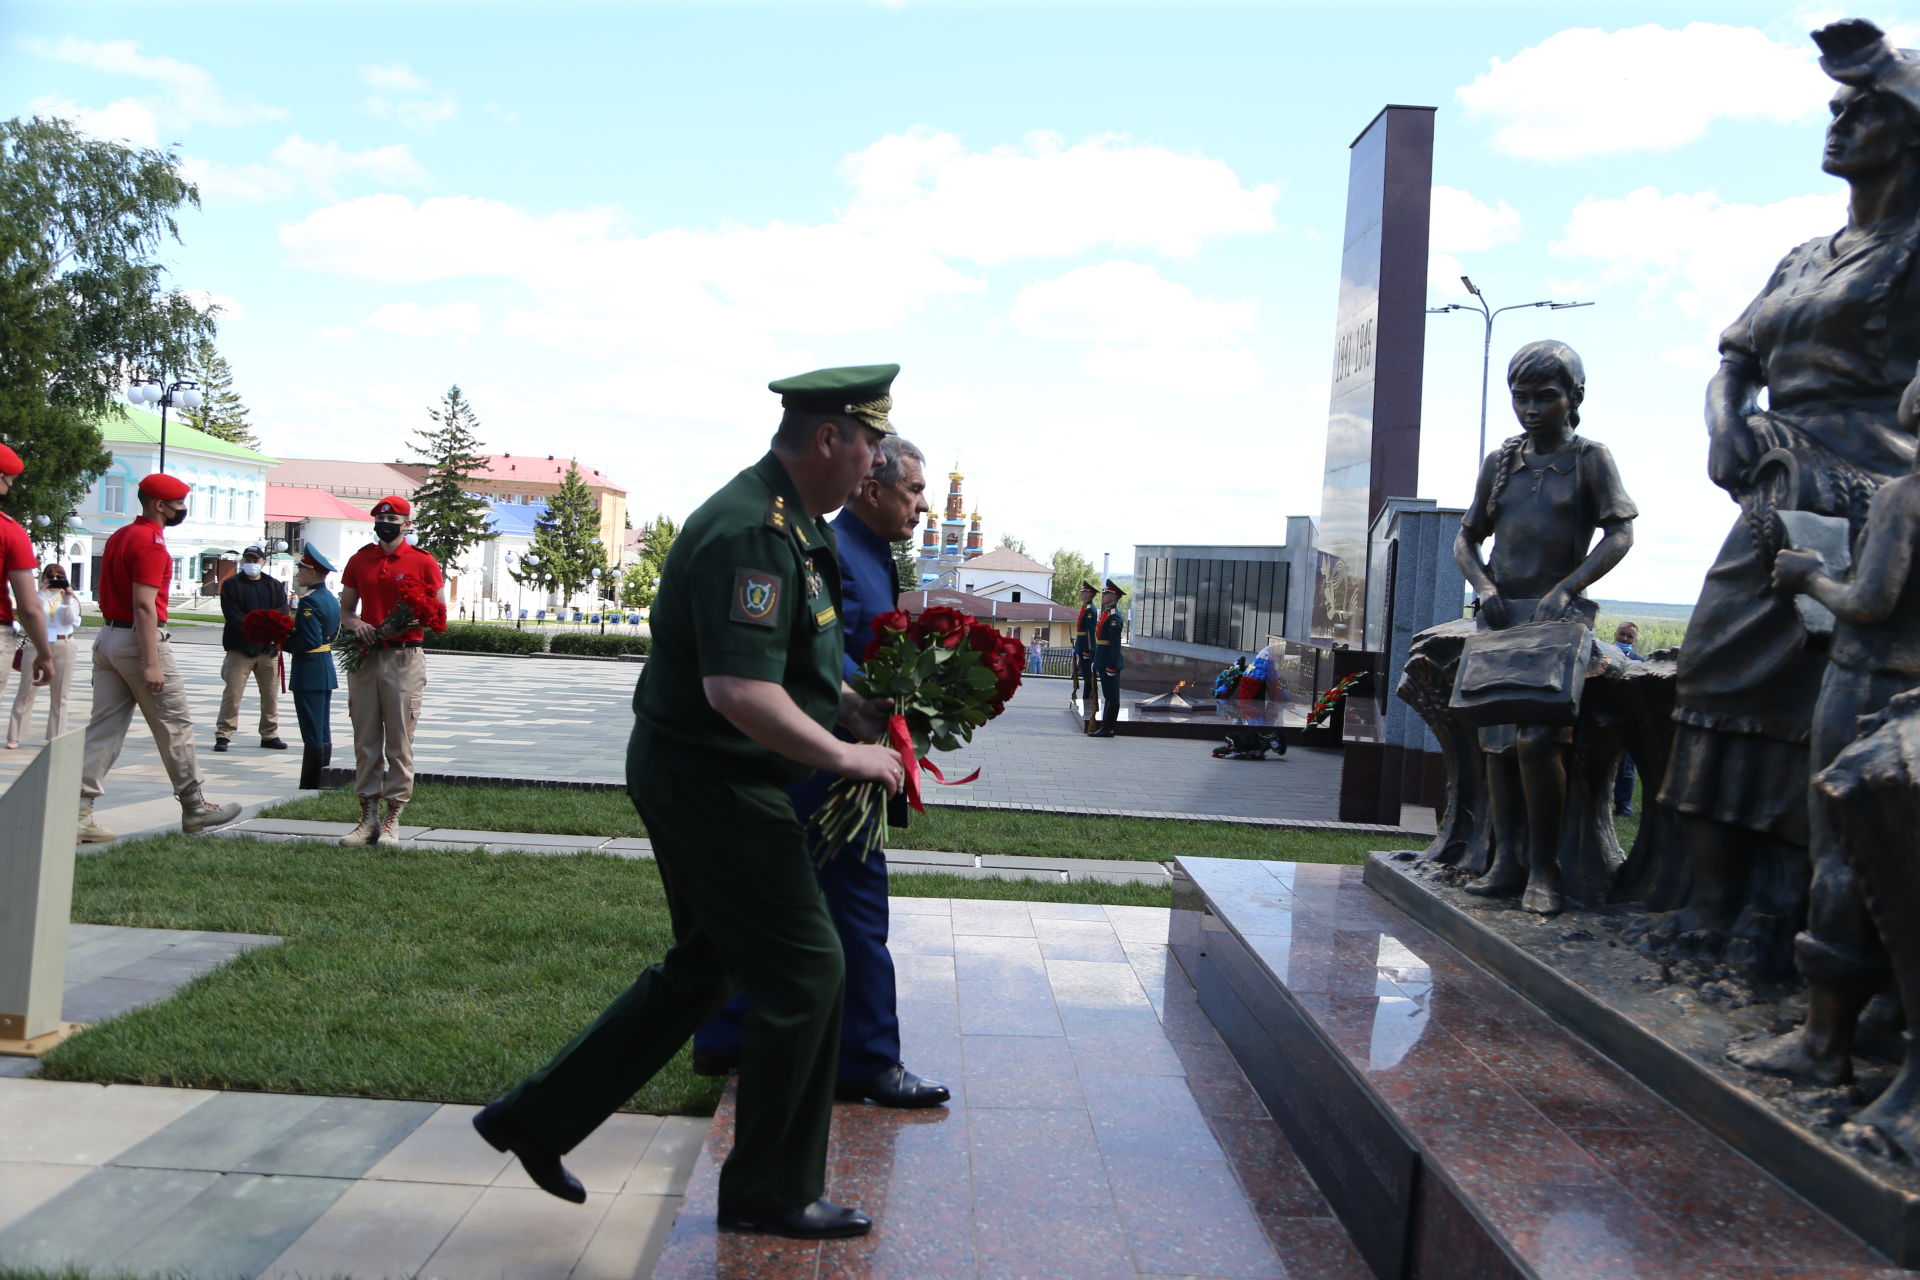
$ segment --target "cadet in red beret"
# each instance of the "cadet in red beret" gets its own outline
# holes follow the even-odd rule
[[[86,733],[78,838],[81,843],[102,843],[117,837],[96,822],[93,811],[107,775],[117,759],[136,707],[143,713],[182,808],[182,829],[191,834],[229,823],[239,816],[239,804],[215,805],[204,798],[184,684],[173,658],[166,622],[172,560],[163,531],[187,518],[189,486],[176,477],[156,472],[137,485],[142,514],[110,536],[103,551],[96,583],[103,628],[93,647],[93,710]]]
[[[37,562],[30,538],[23,526],[9,515],[0,512],[0,570],[10,591],[0,591],[0,692],[4,692],[6,679],[23,638],[12,626],[15,620],[33,646],[32,685],[45,685],[53,678],[54,666],[46,629],[46,615],[34,576]],[[0,497],[5,497],[25,468],[16,451],[0,443]]]
[[[359,823],[340,843],[355,846],[393,840],[400,812],[411,796],[413,776],[413,737],[426,680],[422,629],[416,627],[392,636],[377,636],[378,628],[397,604],[400,583],[412,576],[437,597],[445,581],[439,564],[431,555],[406,542],[404,533],[412,526],[409,500],[398,495],[381,498],[372,509],[376,541],[353,553],[343,571],[339,604],[342,623],[371,644],[361,666],[347,676],[349,711],[355,742],[356,790],[361,809]]]

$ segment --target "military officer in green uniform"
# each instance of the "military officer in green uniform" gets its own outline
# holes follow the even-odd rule
[[[1083,581],[1079,588],[1080,606],[1076,618],[1073,646],[1074,675],[1073,686],[1074,692],[1081,697],[1086,719],[1086,731],[1091,733],[1098,706],[1098,695],[1096,691],[1096,676],[1093,664],[1093,636],[1097,613],[1094,604],[1096,590],[1092,583]]]
[[[1109,578],[1101,593],[1101,609],[1094,625],[1093,646],[1093,666],[1098,676],[1103,713],[1101,728],[1093,733],[1093,737],[1110,738],[1116,736],[1114,725],[1117,719],[1119,675],[1125,664],[1121,645],[1123,622],[1117,606],[1119,600],[1126,594]]]
[[[675,944],[552,1060],[475,1116],[475,1127],[496,1149],[513,1151],[538,1186],[577,1204],[586,1193],[559,1160],[666,1064],[736,989],[745,996],[735,1143],[718,1180],[719,1227],[807,1238],[861,1235],[872,1228],[866,1215],[821,1199],[836,1071],[844,967],[841,946],[808,854],[804,831],[783,788],[821,768],[898,791],[903,763],[886,747],[836,738],[829,728],[837,719],[861,738],[878,739],[890,704],[868,705],[843,684],[838,559],[833,532],[819,517],[840,507],[879,458],[897,365],[822,370],[772,383],[786,410],[769,452],[690,515],[666,560],[652,618],[653,648],[634,695],[635,724],[628,749],[628,791],[649,832],[674,928]]]
[[[339,684],[330,644],[340,627],[339,601],[325,584],[334,567],[312,542],[307,540],[295,571],[294,584],[297,595],[293,629],[285,647],[290,660],[288,678],[304,748],[300,784],[304,790],[320,786],[320,773],[331,761],[330,709],[332,692]]]

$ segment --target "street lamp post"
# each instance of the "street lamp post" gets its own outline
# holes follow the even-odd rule
[[[1465,275],[1460,280],[1474,300],[1474,304],[1449,303],[1439,307],[1428,308],[1429,315],[1457,311],[1471,311],[1483,314],[1484,322],[1482,385],[1479,437],[1479,446],[1475,461],[1476,470],[1486,453],[1486,431],[1491,337],[1494,318],[1505,311],[1541,307],[1556,310],[1593,306],[1593,302],[1568,302],[1543,300],[1491,309],[1481,290]]]
[[[191,380],[176,380],[169,382],[163,373],[160,377],[147,379],[137,378],[131,381],[127,394],[129,401],[139,405],[158,405],[160,409],[161,426],[157,472],[165,472],[167,415],[170,407],[193,409],[201,407],[204,399],[197,383]]]

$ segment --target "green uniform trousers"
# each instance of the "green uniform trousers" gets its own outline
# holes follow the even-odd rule
[[[734,1146],[720,1174],[719,1203],[729,1213],[798,1209],[821,1197],[836,1075],[844,969],[843,952],[806,848],[804,832],[784,791],[777,784],[653,775],[634,781],[629,792],[648,829],[670,913],[676,943],[551,1061],[504,1096],[502,1105],[530,1134],[560,1154],[572,1149],[651,1078],[736,990],[745,995]]]

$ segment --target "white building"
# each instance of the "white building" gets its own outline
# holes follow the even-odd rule
[[[266,474],[277,460],[263,453],[212,437],[169,415],[166,424],[166,472],[190,485],[187,520],[165,534],[175,561],[170,594],[176,609],[192,596],[213,594],[221,580],[235,570],[241,549],[261,539],[266,517]],[[124,418],[109,417],[99,424],[112,462],[81,503],[61,548],[75,588],[92,597],[106,538],[139,515],[138,481],[159,470],[161,417],[130,405]],[[84,547],[85,562],[74,549]]]
[[[1052,602],[1052,569],[1008,547],[999,547],[961,563],[948,571],[954,578],[953,586],[958,590],[984,598],[1011,603]]]

